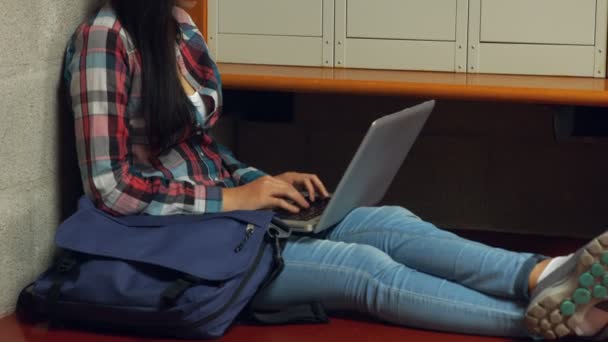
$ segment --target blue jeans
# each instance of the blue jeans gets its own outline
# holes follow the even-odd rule
[[[519,337],[529,336],[522,323],[528,298],[528,276],[541,257],[532,254],[511,252],[463,239],[423,221],[406,209],[397,207],[357,208],[322,238],[305,236],[291,237],[284,249],[285,269],[273,283],[259,295],[253,305],[256,310],[273,310],[304,303],[319,302],[329,311],[347,311],[361,313],[389,323],[425,329],[483,335]]]

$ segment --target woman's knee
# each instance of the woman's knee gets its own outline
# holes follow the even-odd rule
[[[389,220],[392,221],[421,221],[421,218],[409,210],[405,208],[398,206],[382,206],[378,207],[363,207],[353,210],[349,216],[354,219],[362,220],[381,221]]]
[[[360,276],[362,281],[379,281],[385,274],[390,273],[397,268],[404,267],[395,261],[387,254],[383,251],[373,246],[364,244],[351,243],[346,245],[353,262],[352,270]]]
[[[401,218],[413,219],[418,221],[422,221],[422,219],[418,216],[408,209],[400,206],[384,206],[379,208],[382,212],[382,213],[388,216],[403,217]]]
[[[360,292],[377,287],[393,278],[401,265],[377,248],[362,244],[313,240],[299,241],[298,245],[290,246],[286,249],[285,262],[285,268],[276,280],[259,295],[255,304],[256,308],[274,308],[281,307],[287,303],[305,303],[313,301],[337,304],[340,309],[366,308],[368,294]],[[318,248],[303,254],[302,248],[305,244]]]
[[[386,253],[372,246],[361,244],[348,244],[348,248],[350,249],[354,260],[360,261],[345,274],[342,275],[344,282],[344,290],[340,297],[344,300],[350,303],[360,311],[376,315],[378,310],[377,304],[381,301],[390,296],[389,292],[403,287],[408,281],[414,271],[406,266],[395,261]]]
[[[357,239],[352,240],[352,236],[359,236],[364,233],[395,233],[415,235],[424,235],[431,234],[438,230],[432,223],[426,222],[407,209],[397,206],[384,206],[380,207],[369,207],[359,208],[350,213],[330,234],[327,238],[338,241],[363,242]]]

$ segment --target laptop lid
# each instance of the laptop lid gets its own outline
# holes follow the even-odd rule
[[[373,122],[344,174],[327,206],[314,230],[316,234],[336,224],[355,208],[374,205],[382,200],[393,180],[435,106],[435,101],[429,101],[422,104],[380,118]]]

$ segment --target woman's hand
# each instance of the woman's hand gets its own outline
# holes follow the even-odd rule
[[[310,174],[294,172],[287,172],[274,177],[287,182],[299,190],[305,190],[308,192],[310,201],[313,202],[315,201],[315,197],[317,193],[326,198],[330,196],[324,185],[321,181],[318,176],[314,174]]]
[[[299,191],[290,183],[275,177],[265,176],[245,185],[233,188],[223,188],[223,211],[246,210],[271,209],[279,208],[294,213],[298,213],[301,208],[309,208],[309,204]]]

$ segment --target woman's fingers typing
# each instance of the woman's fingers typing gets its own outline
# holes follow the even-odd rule
[[[271,197],[271,208],[283,209],[284,210],[293,213],[297,213],[301,210],[300,209],[299,207],[290,203],[286,200],[279,198],[275,197]]]
[[[283,209],[293,213],[299,212],[301,208],[309,208],[310,204],[307,200],[297,188],[308,191],[310,202],[315,201],[318,196],[328,197],[330,195],[321,181],[315,174],[292,173],[294,172],[276,176],[278,177],[266,176],[258,179],[248,184],[234,188],[227,188],[223,189],[224,211],[239,210],[278,209]]]
[[[315,187],[323,197],[329,197],[329,193],[326,188],[322,181],[321,181],[317,175],[312,174],[310,179],[313,183],[315,186]]]
[[[310,206],[308,202],[304,197],[295,187],[288,183],[280,180],[277,180],[276,186],[273,191],[272,196],[280,198],[285,200],[291,200],[301,208],[307,208]]]
[[[308,193],[310,201],[313,202],[315,201],[316,193],[315,188],[312,181],[309,179],[305,179],[303,183],[305,188]]]
[[[314,174],[293,172],[287,172],[276,176],[275,178],[286,182],[296,187],[300,190],[304,190],[308,192],[310,200],[313,201],[317,198],[317,195],[324,197],[329,197],[329,193],[323,183],[318,176]]]

